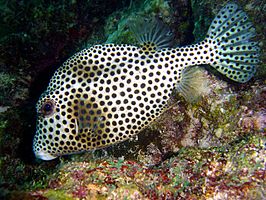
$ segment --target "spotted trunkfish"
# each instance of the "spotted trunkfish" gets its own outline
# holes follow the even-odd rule
[[[188,98],[197,88],[191,86],[193,79],[197,79],[197,73],[193,73],[196,65],[208,64],[233,81],[244,83],[248,81],[254,74],[259,61],[259,48],[258,43],[251,40],[256,34],[254,29],[245,12],[239,9],[235,3],[228,3],[219,12],[211,24],[205,39],[200,43],[183,47],[170,48],[171,35],[165,26],[153,20],[145,25],[137,22],[131,24],[131,29],[140,44],[136,46],[124,44],[120,45],[110,44],[96,45],[78,52],[66,61],[54,74],[47,89],[41,96],[36,106],[37,112],[37,128],[33,144],[33,149],[36,157],[45,160],[50,160],[62,155],[75,153],[102,148],[124,141],[136,135],[160,115],[165,109],[173,91],[177,91]]]

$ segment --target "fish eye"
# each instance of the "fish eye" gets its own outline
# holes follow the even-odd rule
[[[53,101],[49,100],[48,100],[44,102],[41,108],[41,113],[45,116],[51,116],[49,115],[53,114],[55,105]]]

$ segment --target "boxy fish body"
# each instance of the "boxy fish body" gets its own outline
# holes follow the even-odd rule
[[[259,48],[257,43],[249,41],[256,34],[245,13],[234,4],[227,4],[217,15],[212,23],[205,40],[198,44],[177,48],[161,48],[165,43],[159,44],[163,36],[168,37],[162,28],[159,33],[156,29],[150,37],[139,36],[139,40],[144,43],[140,46],[107,44],[94,46],[77,53],[65,62],[54,74],[47,89],[41,96],[37,104],[37,129],[33,146],[36,157],[45,160],[50,160],[63,155],[101,148],[124,141],[137,134],[161,114],[167,106],[167,102],[174,90],[180,91],[184,96],[188,96],[190,88],[190,68],[196,65],[209,64],[230,79],[239,82],[246,82],[254,75],[256,66],[259,62],[258,57]],[[156,34],[156,39],[150,39]]]

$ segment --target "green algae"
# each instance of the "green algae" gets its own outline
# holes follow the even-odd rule
[[[16,80],[16,78],[14,77],[15,76],[7,73],[2,72],[1,74],[0,72],[0,81],[1,87],[3,87],[5,89],[11,88],[14,84]]]
[[[5,140],[5,130],[7,126],[7,120],[1,120],[0,123],[0,146],[2,146],[4,144]]]
[[[238,191],[247,190],[248,197],[261,195],[260,189],[264,179],[261,175],[265,163],[264,158],[264,149],[265,137],[259,134],[249,134],[225,146],[217,147],[211,147],[202,149],[190,147],[182,148],[175,155],[156,166],[148,167],[140,163],[134,161],[130,161],[123,158],[119,159],[112,158],[96,159],[86,156],[90,161],[73,161],[61,159],[61,163],[57,168],[52,171],[55,172],[39,183],[33,183],[33,187],[28,189],[34,192],[25,193],[30,197],[34,197],[37,193],[41,197],[45,197],[51,199],[73,199],[77,198],[104,199],[110,198],[119,199],[125,199],[131,196],[142,198],[161,198],[168,196],[175,198],[204,198],[217,195],[215,191],[222,185],[225,190],[219,189],[220,192],[230,191],[238,193]]]
[[[50,190],[52,189],[49,190],[44,192],[43,196],[49,199],[50,200],[73,200],[74,198],[72,197],[64,191],[60,190]]]
[[[237,128],[237,124],[239,120],[239,116],[240,110],[238,102],[236,99],[236,95],[232,95],[228,94],[227,97],[228,99],[223,102],[219,103],[220,102],[213,102],[209,104],[204,104],[203,100],[199,108],[204,111],[204,115],[200,114],[197,118],[202,118],[202,125],[205,129],[210,131],[212,135],[212,136],[217,137],[217,138],[221,144],[224,144],[235,139],[238,135],[236,132],[234,132]]]
[[[5,72],[0,72],[0,103],[3,105],[10,105],[9,100],[11,95],[14,94],[15,86],[15,84],[17,80],[17,78],[13,75],[9,73]]]
[[[60,166],[49,179],[50,184],[52,183],[44,193],[45,197],[49,193],[51,198],[55,198],[62,193],[67,194],[67,198],[71,198],[78,194],[84,197],[84,190],[86,198],[100,198],[104,199],[108,198],[123,199],[132,196],[144,198],[161,198],[168,195],[174,198],[193,198],[203,198],[218,195],[216,192],[221,185],[225,188],[218,191],[225,192],[229,190],[237,193],[242,190],[248,190],[247,195],[260,195],[260,188],[263,183],[263,177],[261,175],[265,162],[263,159],[265,138],[260,135],[250,135],[227,146],[207,148],[206,149],[190,148],[183,148],[178,152],[178,156],[166,160],[159,165],[149,168],[139,163],[122,159],[116,160],[111,158],[92,160],[89,163],[85,162],[62,162]],[[53,187],[52,191],[49,187]],[[257,187],[257,194],[255,189]]]

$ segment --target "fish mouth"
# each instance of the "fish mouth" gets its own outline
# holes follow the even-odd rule
[[[55,159],[56,157],[57,156],[52,156],[52,155],[46,152],[40,152],[42,151],[38,152],[35,152],[35,154],[36,158],[48,161],[49,160]]]

